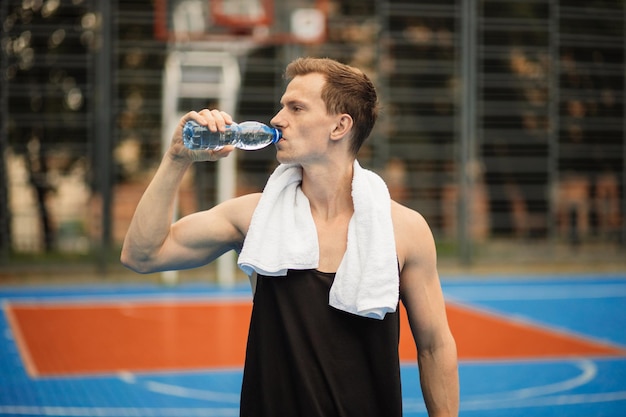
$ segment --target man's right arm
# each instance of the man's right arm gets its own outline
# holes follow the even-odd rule
[[[200,266],[210,262],[229,250],[238,248],[242,243],[253,212],[260,195],[253,194],[227,201],[208,210],[192,214],[172,223],[176,195],[184,174],[191,165],[194,159],[214,160],[227,156],[232,150],[232,146],[218,151],[203,151],[202,155],[187,150],[182,143],[182,127],[186,121],[192,118],[218,129],[223,129],[225,123],[232,123],[231,117],[220,112],[206,110],[199,113],[192,112],[183,117],[174,135],[171,146],[166,153],[154,177],[141,198],[131,222],[124,241],[121,254],[121,263],[136,272],[145,273],[176,269],[185,269]]]

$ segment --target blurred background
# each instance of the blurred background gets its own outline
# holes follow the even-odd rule
[[[622,0],[341,0],[2,0],[0,7],[1,36],[0,93],[0,282],[26,281],[34,277],[120,277],[119,249],[133,210],[158,165],[173,124],[183,112],[217,106],[231,112],[237,120],[270,121],[284,89],[283,69],[290,60],[303,55],[330,57],[363,69],[377,85],[383,110],[378,125],[359,156],[360,163],[386,178],[393,198],[422,213],[434,229],[442,270],[626,270],[626,149],[625,94],[626,8]],[[253,152],[240,151],[225,164],[196,164],[184,182],[179,199],[179,215],[207,208],[226,197],[261,190],[276,163],[274,148]],[[215,279],[215,273],[206,270],[182,272],[177,279]]]

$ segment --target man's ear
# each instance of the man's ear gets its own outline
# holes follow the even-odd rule
[[[353,126],[353,120],[351,116],[347,114],[342,114],[337,116],[337,122],[330,136],[331,140],[338,140],[344,138],[351,130]]]

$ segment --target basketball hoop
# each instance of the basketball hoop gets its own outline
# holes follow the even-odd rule
[[[232,43],[238,39],[246,38],[256,44],[283,44],[287,43],[312,44],[323,42],[326,37],[327,6],[328,0],[300,0],[296,2],[269,0],[155,0],[154,33],[156,38],[164,41],[177,43],[200,42],[223,42]]]
[[[222,26],[236,28],[251,28],[255,26],[269,26],[273,19],[272,13],[273,11],[273,0],[213,0],[211,3],[211,13],[215,23]]]

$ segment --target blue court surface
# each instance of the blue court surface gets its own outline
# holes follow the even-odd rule
[[[474,359],[460,358],[461,416],[472,417],[519,416],[626,417],[626,274],[543,276],[466,276],[442,277],[447,303],[462,306],[513,323],[518,323],[613,349],[616,354],[546,356],[508,359],[505,352],[492,358]],[[208,284],[188,284],[172,287],[144,284],[101,284],[84,286],[16,287],[0,287],[0,298],[3,308],[0,318],[0,416],[44,416],[159,417],[238,416],[239,391],[242,375],[240,367],[203,368],[180,370],[139,371],[120,369],[108,373],[34,374],[29,369],[29,355],[9,311],[19,305],[86,305],[110,302],[132,305],[157,301],[169,303],[216,302],[251,299],[249,287],[245,285],[229,289],[221,289]],[[407,362],[402,365],[402,376],[405,416],[427,416],[419,387],[417,364]],[[52,364],[59,358],[49,357],[47,361]]]

